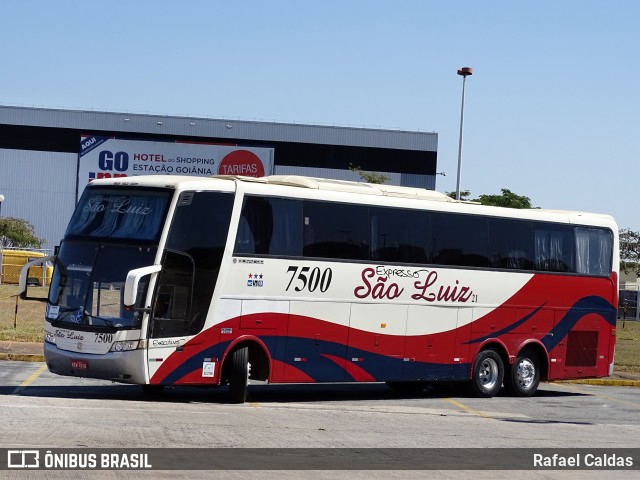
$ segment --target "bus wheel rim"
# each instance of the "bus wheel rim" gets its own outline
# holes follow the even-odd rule
[[[531,387],[535,379],[536,374],[535,367],[534,363],[529,359],[525,358],[518,364],[517,369],[517,380],[520,386],[525,390]]]
[[[497,363],[494,359],[488,358],[483,361],[481,365],[479,377],[481,385],[486,389],[490,390],[494,387],[498,380],[499,373],[499,369]]]

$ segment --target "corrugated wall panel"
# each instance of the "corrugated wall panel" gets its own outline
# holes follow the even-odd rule
[[[0,106],[0,123],[94,130],[223,138],[271,141],[302,142],[333,145],[364,146],[380,148],[393,148],[437,152],[437,133],[396,130],[284,123],[168,116],[104,112],[98,112]]]
[[[428,175],[412,174],[402,173],[398,175],[401,177],[399,185],[409,187],[423,188],[431,190],[436,190],[436,175]]]
[[[59,244],[75,206],[77,154],[0,149],[0,193],[5,196],[0,215],[15,217],[26,220],[35,226],[36,236],[46,239],[43,248],[50,249]]]
[[[170,136],[227,139],[234,143],[242,140],[302,144],[395,149],[418,152],[419,159],[424,151],[435,167],[438,135],[434,132],[415,132],[396,130],[297,124],[143,114],[18,107],[0,105],[0,125],[10,125],[70,129],[89,132],[93,131],[134,133],[143,137],[147,134],[158,134]],[[36,235],[46,238],[46,246],[53,246],[59,242],[75,204],[76,154],[34,151],[12,150],[0,150],[0,192],[8,198],[2,207],[2,214],[25,218],[36,226]],[[360,181],[358,173],[336,169],[281,165],[276,167],[276,173],[304,175]],[[435,175],[387,173],[390,184],[434,189]],[[28,138],[25,144],[4,146],[11,148],[29,148]]]

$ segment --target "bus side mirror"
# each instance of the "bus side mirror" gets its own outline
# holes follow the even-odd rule
[[[53,262],[57,256],[53,255],[35,259],[28,262],[23,265],[20,271],[18,284],[19,288],[18,294],[21,299],[30,300],[47,301],[48,297],[48,289],[47,284],[51,281],[52,269],[48,262]],[[41,285],[39,277],[29,277],[29,271],[31,267],[42,267],[42,283]],[[28,288],[31,286],[36,286],[42,291],[40,296],[28,296]]]
[[[132,270],[128,272],[124,287],[124,295],[123,302],[126,307],[133,308],[137,300],[138,286],[141,278],[147,275],[153,274],[161,271],[161,265],[152,265],[150,266],[144,267]]]

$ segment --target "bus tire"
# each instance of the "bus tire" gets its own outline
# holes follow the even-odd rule
[[[537,355],[533,351],[525,349],[518,356],[514,364],[509,369],[508,378],[505,379],[505,387],[511,395],[521,397],[527,397],[531,396],[537,391],[541,378],[541,371],[540,362]]]
[[[231,359],[231,367],[229,379],[229,398],[232,403],[244,403],[247,398],[247,392],[249,372],[249,351],[248,347],[243,347],[233,351]]]
[[[501,357],[494,349],[487,349],[479,352],[474,363],[471,381],[472,392],[477,396],[487,398],[495,396],[501,388],[504,377],[504,365]]]

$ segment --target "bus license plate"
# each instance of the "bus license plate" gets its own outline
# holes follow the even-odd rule
[[[83,360],[71,360],[71,367],[75,369],[82,370],[87,370],[88,368],[88,362]]]

